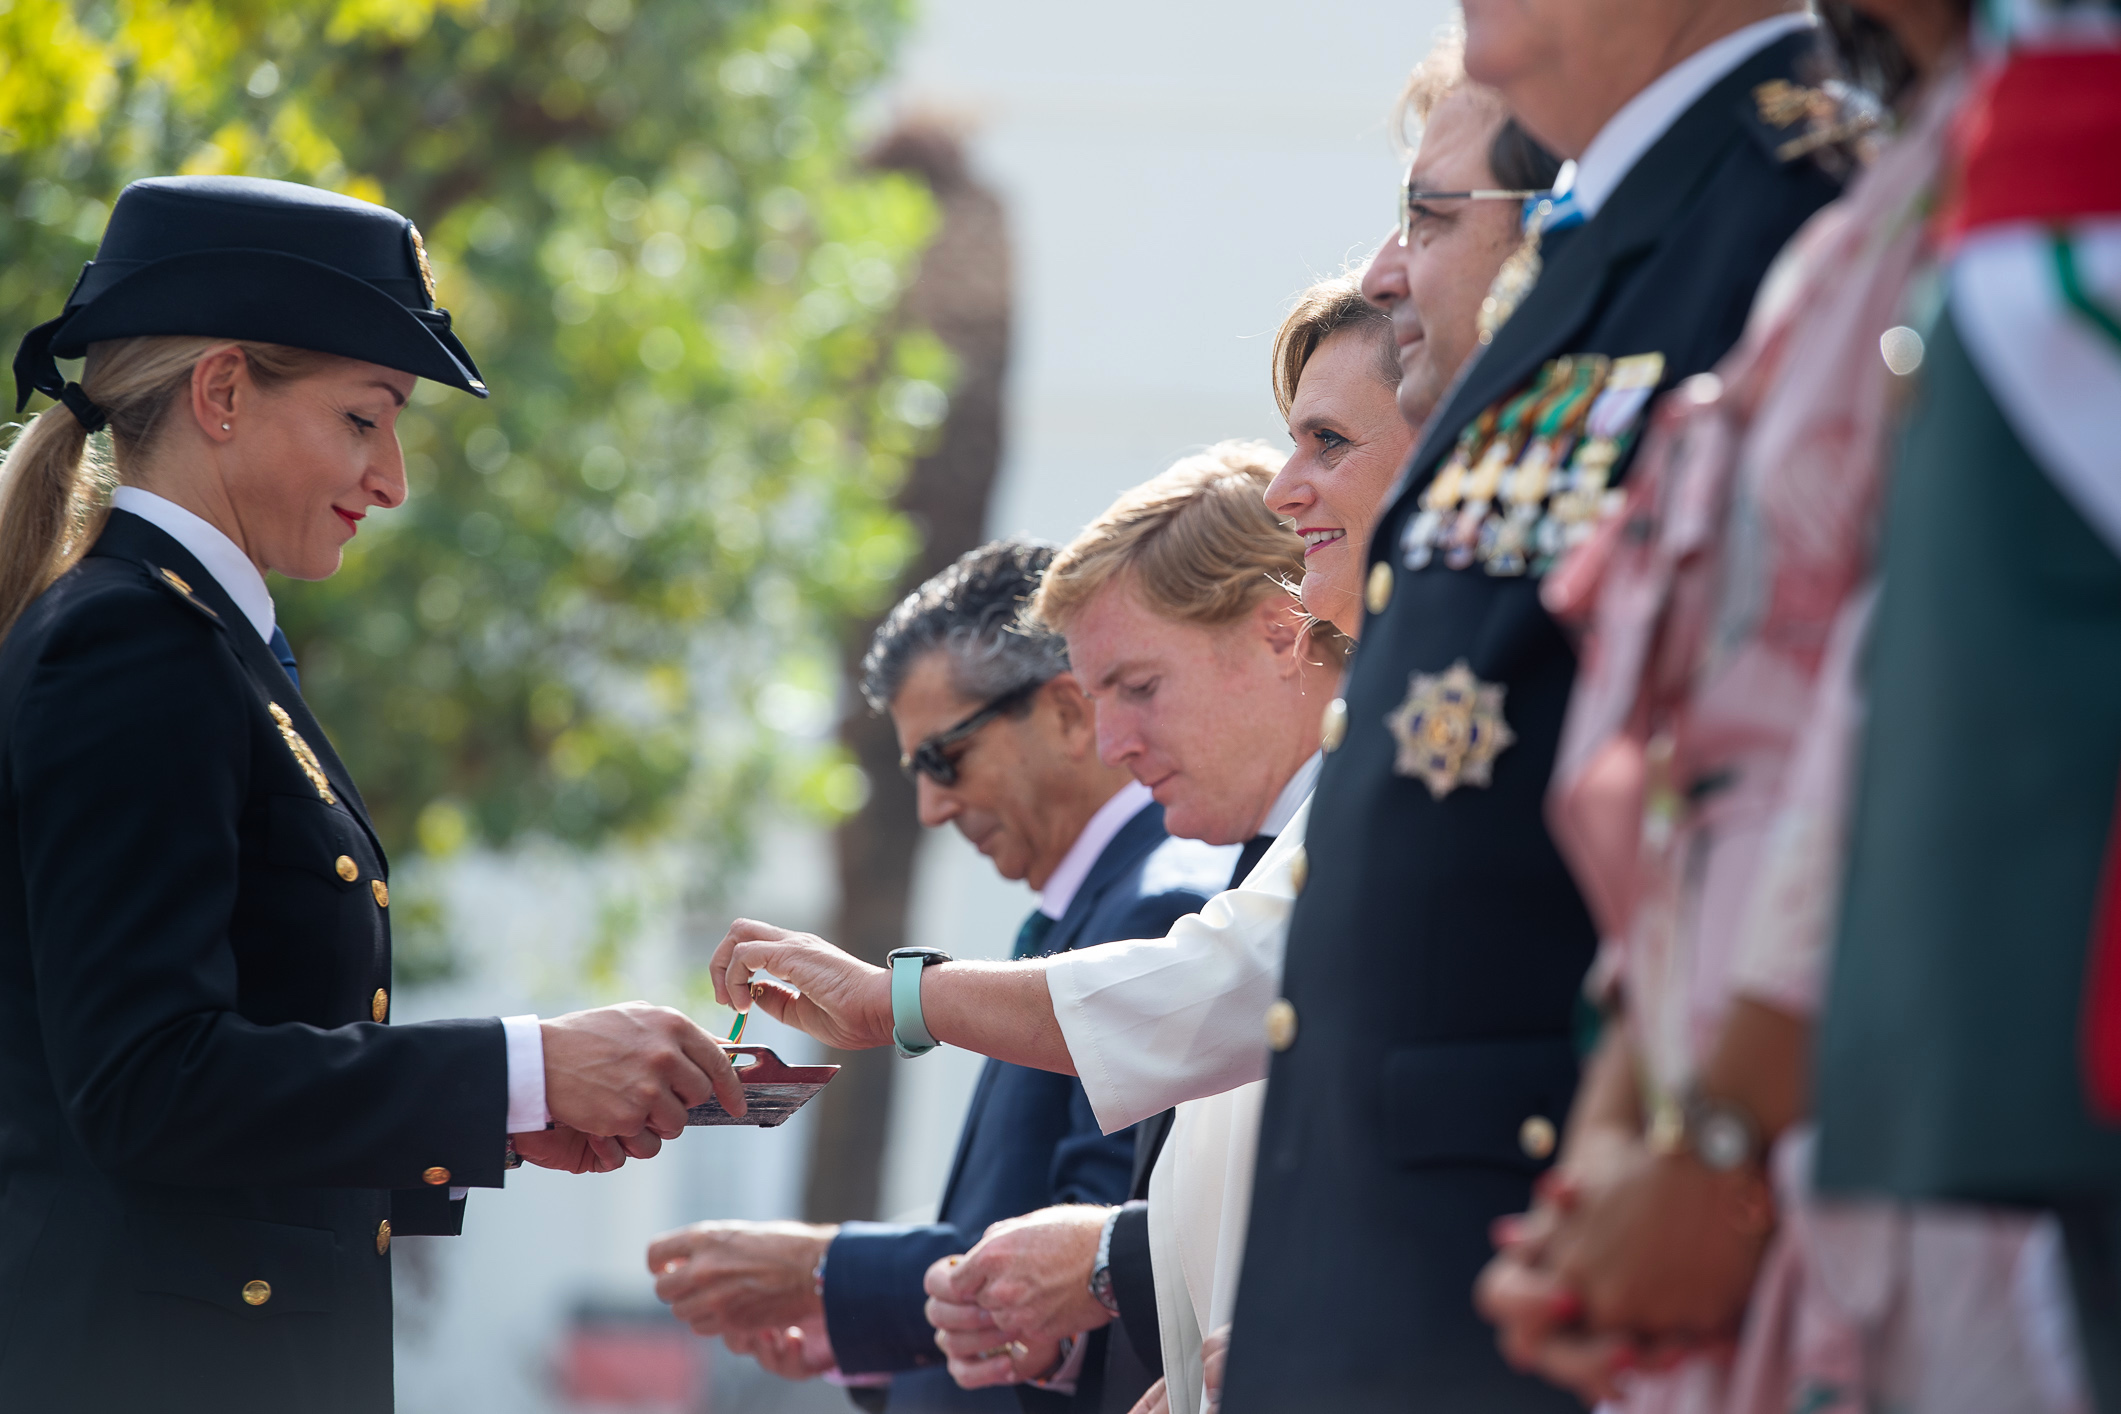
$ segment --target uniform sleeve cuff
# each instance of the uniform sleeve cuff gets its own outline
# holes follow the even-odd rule
[[[508,1102],[505,1131],[512,1134],[543,1130],[551,1118],[547,1106],[541,1027],[535,1014],[501,1018],[506,1048]]]

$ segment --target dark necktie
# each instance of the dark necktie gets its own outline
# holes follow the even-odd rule
[[[276,623],[269,641],[269,647],[275,658],[282,667],[299,693],[300,684],[296,661],[291,648],[291,644],[281,628]]]
[[[1018,960],[1039,955],[1057,920],[1039,910],[1034,910],[1021,925],[1013,949],[1012,958]]]
[[[1275,835],[1260,834],[1247,841],[1242,848],[1234,871],[1227,887],[1234,888],[1240,886],[1274,842]]]

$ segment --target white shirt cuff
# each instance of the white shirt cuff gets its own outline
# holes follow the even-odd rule
[[[502,1018],[506,1051],[508,1104],[505,1131],[510,1134],[543,1130],[551,1118],[547,1105],[541,1028],[536,1014]]]

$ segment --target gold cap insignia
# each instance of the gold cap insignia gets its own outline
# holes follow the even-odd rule
[[[1385,719],[1398,745],[1394,768],[1396,773],[1422,780],[1437,801],[1462,784],[1488,786],[1494,759],[1516,740],[1503,715],[1504,687],[1479,681],[1462,658],[1441,674],[1411,674],[1408,698]]]
[[[422,237],[416,226],[408,223],[408,232],[422,283],[430,304],[436,300],[436,282]]]
[[[337,804],[336,797],[314,751],[302,736],[296,731],[288,714],[279,704],[268,702],[268,708],[282,736],[303,772],[326,804]]]

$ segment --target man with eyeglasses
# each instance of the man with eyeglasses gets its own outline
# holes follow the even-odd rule
[[[1222,1403],[1223,1414],[1274,1414],[1311,1409],[1551,1414],[1581,1408],[1573,1397],[1508,1368],[1471,1302],[1494,1220],[1527,1207],[1533,1180],[1553,1162],[1577,1082],[1581,984],[1598,939],[1544,821],[1545,796],[1576,665],[1570,640],[1541,604],[1542,575],[1614,513],[1636,437],[1656,394],[1708,369],[1734,343],[1768,263],[1800,224],[1839,190],[1810,131],[1804,78],[1812,21],[1785,0],[1467,0],[1465,66],[1470,78],[1499,90],[1524,131],[1575,164],[1542,201],[1483,307],[1482,347],[1444,395],[1371,539],[1362,648],[1344,692],[1346,734],[1326,760],[1311,817],[1310,876],[1291,917],[1280,1001],[1294,1039],[1272,1059]],[[1684,809],[1693,781],[1655,787]]]
[[[1514,122],[1497,92],[1466,80],[1461,42],[1452,34],[1441,40],[1409,77],[1396,112],[1399,128],[1419,128],[1419,143],[1402,182],[1396,230],[1388,233],[1363,274],[1363,294],[1390,315],[1401,374],[1397,397],[1402,416],[1418,431],[1429,421],[1460,369],[1481,346],[1482,305],[1498,269],[1522,244],[1523,212],[1551,194],[1560,163]]]
[[[1021,959],[1124,939],[1160,936],[1227,883],[1239,850],[1168,837],[1161,808],[1125,768],[1100,762],[1093,705],[1070,671],[1064,639],[1017,623],[1055,551],[1049,545],[1013,538],[976,549],[907,597],[879,627],[864,665],[862,691],[875,710],[889,711],[918,794],[919,819],[929,829],[952,823],[1008,879],[1026,881],[1040,896],[1011,949]],[[1133,1131],[1102,1134],[1080,1082],[1073,1077],[989,1060],[974,1093],[937,1221],[933,1224],[704,1222],[658,1238],[648,1254],[659,1294],[701,1334],[716,1334],[785,1378],[804,1378],[836,1370],[862,1405],[898,1413],[1067,1410],[1069,1394],[1030,1387],[964,1390],[951,1381],[924,1313],[923,1275],[936,1260],[969,1249],[991,1223],[1058,1204],[1115,1204],[1127,1197],[1134,1153]]]

